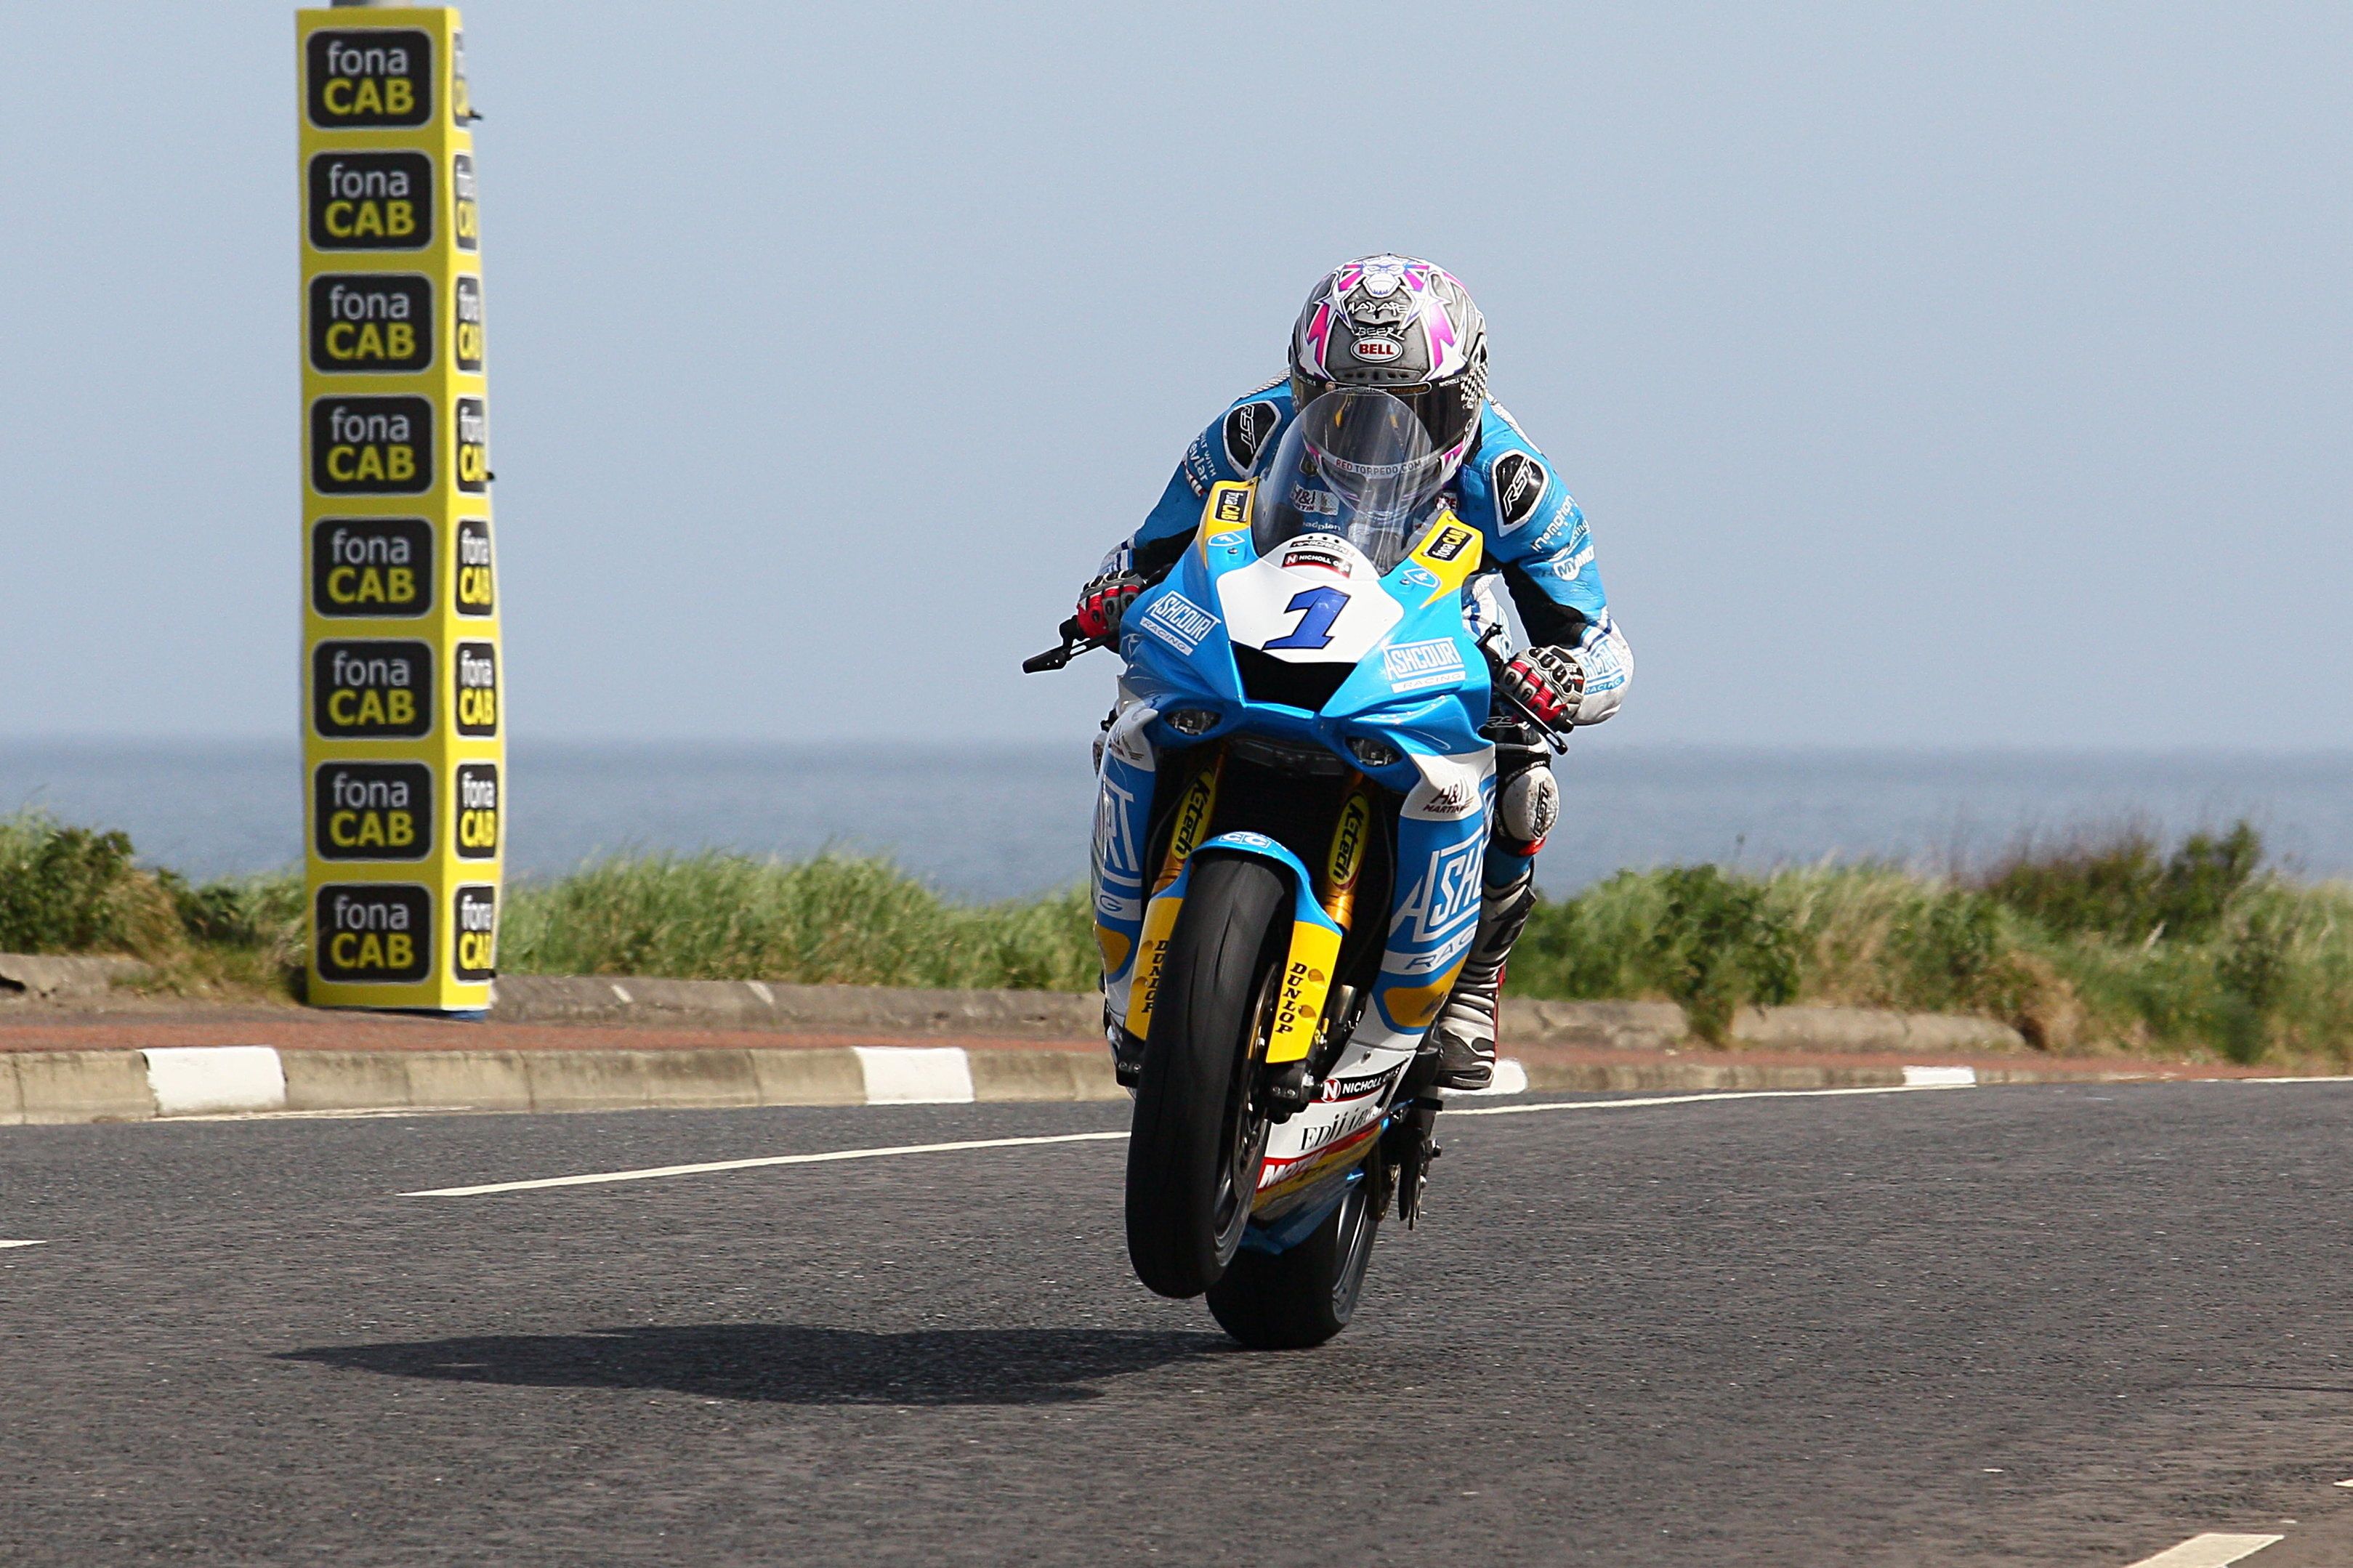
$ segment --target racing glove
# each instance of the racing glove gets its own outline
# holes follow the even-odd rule
[[[1131,572],[1107,572],[1091,580],[1081,592],[1075,618],[1082,635],[1092,642],[1109,645],[1116,641],[1126,607],[1147,585],[1145,578]]]
[[[1523,651],[1509,660],[1499,680],[1504,691],[1532,715],[1557,731],[1570,729],[1586,685],[1586,671],[1577,652],[1559,646],[1535,646]]]

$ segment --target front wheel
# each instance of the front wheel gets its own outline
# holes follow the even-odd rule
[[[1135,1101],[1127,1171],[1125,1211],[1129,1254],[1138,1278],[1155,1293],[1182,1300],[1213,1287],[1236,1256],[1250,1216],[1270,1126],[1263,1108],[1255,1103],[1256,1065],[1272,1018],[1292,901],[1287,881],[1273,867],[1253,858],[1215,856],[1196,864],[1187,895],[1165,952]]]
[[[1219,1325],[1243,1345],[1256,1350],[1301,1349],[1321,1344],[1348,1326],[1360,1298],[1381,1216],[1370,1200],[1371,1180],[1356,1180],[1334,1212],[1304,1241],[1280,1254],[1242,1251],[1208,1292],[1208,1304]]]

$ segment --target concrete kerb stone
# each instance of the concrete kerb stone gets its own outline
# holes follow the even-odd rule
[[[132,1050],[14,1052],[23,1123],[39,1124],[153,1119],[157,1112],[142,1052]]]
[[[23,1120],[22,1091],[18,1081],[14,1056],[0,1056],[0,1126],[22,1124]]]
[[[286,1083],[285,1109],[302,1111],[399,1109],[416,1104],[406,1054],[334,1049],[312,1049],[280,1053]]]
[[[530,1079],[522,1052],[511,1050],[399,1052],[406,1073],[407,1099],[398,1103],[414,1106],[461,1107],[484,1111],[528,1111],[533,1108]]]
[[[864,1071],[853,1048],[842,1047],[808,1049],[754,1049],[749,1052],[760,1104],[764,1106],[821,1106],[866,1104]]]
[[[1107,1050],[1087,1051],[973,1051],[968,1054],[975,1100],[985,1102],[1039,1101],[1101,1101],[1124,1099],[1127,1092],[1118,1085]]]

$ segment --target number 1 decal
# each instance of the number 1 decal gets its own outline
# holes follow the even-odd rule
[[[1265,650],[1286,649],[1315,650],[1325,647],[1334,640],[1330,627],[1348,601],[1348,594],[1335,586],[1318,586],[1297,593],[1286,606],[1286,612],[1304,612],[1295,628],[1284,637],[1261,645]]]

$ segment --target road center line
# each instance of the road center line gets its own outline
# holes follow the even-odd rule
[[[2207,1532],[2129,1565],[2129,1568],[2225,1568],[2286,1539],[2281,1534],[2243,1534]]]
[[[904,1145],[752,1158],[416,1191],[398,1194],[412,1197],[457,1197],[626,1182],[770,1167],[831,1163],[938,1152],[1125,1140],[1130,1134],[1121,1131]],[[1724,1091],[1633,1099],[1573,1101],[1448,1110],[1447,1117],[1503,1115],[1550,1110],[1585,1110],[1758,1099],[1832,1097],[1933,1091],[1965,1086],[1931,1084],[1795,1090]]]
[[[1591,1100],[1560,1101],[1458,1109],[1451,1107],[1442,1114],[1442,1120],[1461,1116],[1495,1116],[1557,1110],[1586,1110],[1762,1099],[1863,1096],[1939,1091],[1971,1087],[1964,1084],[1929,1083],[1807,1089],[1731,1091],[1705,1091],[1682,1095]]]
[[[42,1240],[0,1240],[0,1249],[30,1247],[44,1245]]]
[[[635,1181],[756,1168],[839,1162],[970,1150],[1006,1148],[1094,1142],[1125,1141],[1129,1132],[1121,1131],[941,1142],[753,1158],[409,1192],[398,1195],[416,1197],[452,1197]]]

